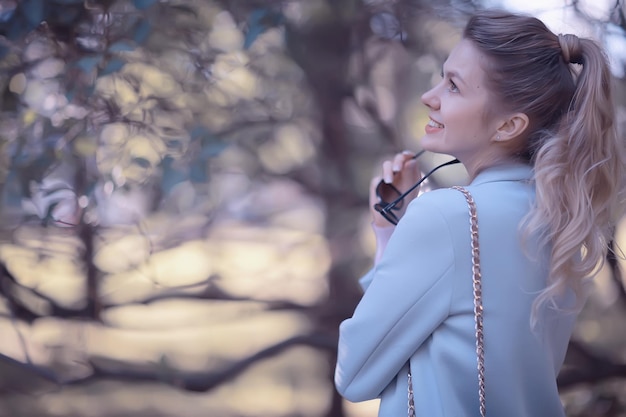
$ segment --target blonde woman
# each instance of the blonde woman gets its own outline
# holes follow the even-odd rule
[[[624,163],[622,147],[616,133],[607,58],[595,42],[572,35],[555,35],[539,19],[497,11],[482,11],[470,18],[460,40],[443,65],[443,79],[422,97],[430,116],[421,145],[426,150],[455,156],[467,170],[472,182],[466,187],[476,203],[479,231],[484,333],[485,399],[487,415],[513,417],[564,417],[556,382],[579,309],[585,301],[585,282],[605,256],[623,193]],[[379,416],[392,417],[407,415],[408,374],[411,370],[415,415],[433,417],[480,416],[478,387],[471,246],[466,199],[457,190],[441,189],[405,197],[400,210],[389,210],[377,199],[385,183],[405,192],[421,177],[413,154],[401,153],[382,165],[382,186],[377,187],[379,177],[372,182],[373,226],[379,246],[375,267],[360,280],[365,292],[352,317],[341,323],[335,381],[338,391],[351,402],[381,398]]]

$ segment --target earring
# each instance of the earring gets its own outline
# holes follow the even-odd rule
[[[498,133],[496,136],[496,141],[500,141],[501,139],[500,135]]]

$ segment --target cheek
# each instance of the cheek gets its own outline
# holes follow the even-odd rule
[[[487,127],[487,122],[484,111],[482,110],[482,106],[475,104],[471,111],[466,112],[463,116],[459,118],[459,124],[461,129],[466,131],[466,133],[479,134],[485,131]]]

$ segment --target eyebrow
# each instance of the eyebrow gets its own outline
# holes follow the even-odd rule
[[[444,71],[442,68],[442,74],[446,75],[450,78],[454,78],[458,80],[462,83],[466,85],[465,81],[464,80],[459,74],[458,72],[452,70]]]

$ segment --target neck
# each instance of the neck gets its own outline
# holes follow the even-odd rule
[[[473,181],[479,173],[487,169],[500,166],[515,165],[520,163],[520,160],[511,156],[509,157],[503,157],[499,158],[474,160],[474,161],[469,160],[467,161],[463,159],[459,158],[459,159],[463,164],[467,171],[471,182]]]

